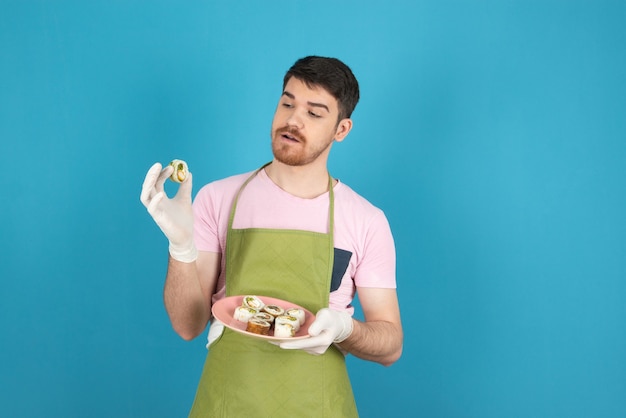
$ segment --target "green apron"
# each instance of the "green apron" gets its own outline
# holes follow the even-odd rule
[[[246,336],[225,328],[223,333],[210,347],[192,408],[189,417],[231,418],[308,417],[358,417],[344,356],[333,344],[322,356],[311,355],[302,350],[285,350],[266,341]],[[253,228],[245,229],[231,229],[239,197],[246,186],[263,167],[246,180],[235,197],[229,219],[226,247],[226,296],[252,294],[287,300],[304,307],[314,313],[328,305],[333,262],[334,197],[331,178],[329,182],[329,234],[302,231]]]

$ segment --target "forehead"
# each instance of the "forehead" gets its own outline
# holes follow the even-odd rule
[[[298,101],[318,104],[322,104],[328,107],[331,112],[337,112],[338,106],[337,100],[325,89],[321,86],[315,85],[310,86],[301,80],[294,77],[292,77],[285,86],[283,93],[284,94]]]

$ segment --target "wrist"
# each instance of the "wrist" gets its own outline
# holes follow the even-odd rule
[[[185,245],[176,245],[170,242],[169,245],[169,253],[172,258],[176,260],[181,262],[188,263],[194,262],[197,258],[198,252],[195,245],[193,241]]]

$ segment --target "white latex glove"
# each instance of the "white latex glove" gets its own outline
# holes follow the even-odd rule
[[[210,345],[218,338],[221,336],[224,330],[224,324],[216,318],[214,318],[210,325],[209,330],[207,337],[207,343],[206,348],[209,349]]]
[[[193,216],[191,192],[192,188],[192,175],[190,171],[187,177],[181,184],[174,198],[168,198],[164,190],[164,183],[173,171],[173,167],[169,165],[162,169],[161,163],[155,163],[147,173],[143,185],[140,199],[148,211],[169,241],[169,251],[172,258],[182,262],[194,262],[197,257],[197,251],[193,239]]]
[[[281,342],[279,346],[284,349],[302,349],[311,354],[319,355],[324,353],[332,343],[340,343],[350,336],[353,330],[353,321],[351,315],[346,312],[332,310],[328,308],[323,308],[316,314],[316,318],[310,326],[308,330],[309,338]]]

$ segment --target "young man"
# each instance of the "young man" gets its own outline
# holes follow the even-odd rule
[[[163,184],[173,170],[157,163],[147,172],[141,195],[142,201],[169,241],[170,256],[164,291],[165,305],[174,329],[183,339],[191,340],[202,333],[211,319],[211,305],[227,296],[251,294],[271,296],[298,304],[317,314],[308,331],[310,337],[274,344],[237,333],[213,320],[209,333],[209,351],[190,416],[306,416],[349,417],[358,415],[345,365],[345,353],[385,365],[393,364],[401,356],[403,336],[396,289],[394,244],[387,220],[382,212],[329,174],[326,166],[332,143],[344,140],[352,128],[351,114],[359,99],[358,83],[350,69],[338,59],[310,56],[298,60],[285,75],[282,93],[274,117],[271,130],[273,160],[258,170],[210,183],[201,189],[192,204],[192,176],[190,172],[172,200],[165,195]],[[358,296],[364,315],[364,322],[352,318],[355,292]]]

